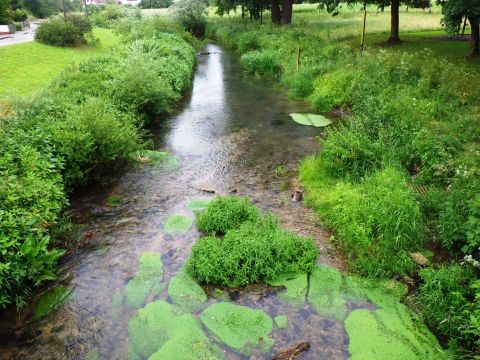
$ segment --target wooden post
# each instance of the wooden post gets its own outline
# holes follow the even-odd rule
[[[297,58],[296,62],[297,70],[298,72],[300,64],[300,59],[301,51],[300,47],[297,47]]]
[[[366,20],[367,13],[366,6],[366,0],[364,3],[364,13],[362,27],[361,41],[360,48],[363,53],[365,40]]]

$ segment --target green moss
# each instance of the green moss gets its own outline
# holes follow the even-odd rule
[[[167,170],[173,171],[178,169],[181,164],[180,159],[174,156],[167,152],[150,150],[142,150],[132,155],[134,159],[143,163],[147,163],[155,165],[157,167],[161,167]]]
[[[342,278],[342,274],[333,268],[325,265],[320,265],[313,269],[310,279],[309,302],[320,315],[327,317],[332,317],[340,321],[345,319],[347,308],[346,300],[343,298],[342,289],[343,282]]]
[[[119,206],[121,201],[121,197],[117,195],[110,195],[112,196],[108,196],[107,201],[107,205],[111,207],[117,207]]]
[[[168,294],[175,304],[185,311],[190,312],[198,310],[206,301],[207,297],[203,289],[187,272],[185,268],[182,268],[170,281],[168,289]]]
[[[228,292],[224,290],[216,288],[215,288],[213,292],[213,296],[218,299],[226,301],[228,301],[230,300],[230,296]]]
[[[192,211],[197,212],[205,210],[211,202],[211,200],[209,199],[192,199],[187,206],[188,209]]]
[[[144,308],[140,309],[131,319],[128,326],[129,340],[129,349],[126,357],[133,359],[148,359],[152,360],[159,359],[165,360],[184,359],[188,360],[205,359],[224,359],[222,351],[218,348],[205,336],[198,323],[192,315],[184,313],[179,309],[171,305],[164,301],[156,301],[149,304]]]
[[[305,303],[308,286],[308,276],[306,273],[297,275],[283,276],[273,280],[266,280],[267,284],[274,286],[284,286],[286,289],[286,291],[279,294],[278,297],[294,305],[302,306]]]
[[[414,317],[404,305],[398,303],[398,307],[372,311],[364,309],[354,310],[348,317],[345,322],[346,329],[350,339],[349,350],[352,360],[366,360],[383,358],[392,360],[415,359],[421,360],[426,359],[442,359],[446,357],[435,338],[429,333],[424,324]]]
[[[164,225],[164,229],[166,234],[183,234],[187,232],[189,230],[193,223],[192,219],[182,215],[174,215],[169,217],[166,221]]]
[[[157,295],[162,291],[164,286],[163,282],[163,267],[159,253],[151,252],[145,252],[140,259],[139,268],[135,277],[131,280],[130,280],[125,289],[126,305],[131,308],[138,308],[142,306],[148,295]]]
[[[201,320],[212,335],[237,352],[249,356],[258,351],[265,353],[274,345],[274,340],[269,337],[273,326],[273,320],[261,309],[254,310],[246,307],[224,302],[211,305],[201,314]]]
[[[113,320],[117,319],[120,315],[122,311],[123,303],[123,295],[119,292],[115,292],[112,297],[111,310],[111,316],[112,320]]]
[[[60,285],[48,291],[41,297],[36,306],[34,312],[34,319],[37,320],[49,314],[59,306],[67,302],[72,294],[73,289],[62,285]]]
[[[279,329],[286,329],[288,326],[288,318],[285,316],[281,315],[274,317],[274,320],[276,324]]]

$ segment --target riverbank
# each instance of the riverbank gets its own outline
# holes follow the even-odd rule
[[[101,57],[91,57],[66,69],[36,96],[30,99],[20,99],[7,103],[2,112],[0,132],[0,163],[2,187],[0,193],[0,234],[8,240],[0,244],[3,265],[0,269],[0,308],[15,305],[19,308],[23,306],[32,288],[55,278],[56,263],[64,251],[64,246],[76,246],[67,240],[69,225],[63,213],[69,203],[68,195],[75,187],[92,182],[107,183],[113,174],[135,161],[147,161],[143,151],[151,147],[146,125],[164,118],[173,111],[191,85],[196,58],[194,48],[177,34],[158,32],[153,25],[148,31],[136,31],[136,37]],[[140,21],[135,26],[143,26]]]
[[[334,243],[348,254],[350,270],[375,278],[401,278],[418,288],[418,293],[411,298],[429,326],[452,352],[462,356],[477,350],[479,331],[476,320],[478,313],[478,268],[474,260],[461,262],[464,256],[477,257],[480,240],[477,235],[479,176],[478,138],[479,78],[474,72],[476,62],[458,58],[445,58],[439,54],[440,47],[419,51],[420,43],[412,48],[402,45],[393,49],[370,47],[362,54],[352,47],[342,28],[342,19],[349,28],[348,18],[336,19],[337,30],[314,32],[323,24],[312,14],[294,13],[294,24],[287,28],[242,21],[238,19],[212,19],[208,31],[211,37],[241,54],[244,70],[257,75],[276,78],[287,88],[291,96],[309,101],[318,112],[336,111],[347,116],[320,140],[321,152],[304,160],[300,169],[300,177],[307,190],[307,203],[317,211],[323,223],[335,232]],[[296,60],[299,47],[301,51],[299,67]],[[445,253],[454,263],[445,262]],[[447,278],[449,273],[455,278],[455,283]],[[452,293],[460,294],[459,301]]]

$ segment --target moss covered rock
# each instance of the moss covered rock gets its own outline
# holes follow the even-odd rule
[[[334,318],[340,321],[345,320],[347,309],[347,303],[343,296],[343,281],[342,274],[333,268],[325,265],[320,265],[313,269],[310,279],[309,301],[313,308],[322,316]]]
[[[169,217],[166,221],[164,225],[164,230],[166,234],[183,234],[187,232],[193,224],[193,220],[191,218],[181,215],[174,215]]]
[[[301,306],[305,303],[307,293],[308,285],[308,276],[305,272],[304,274],[290,275],[291,276],[286,275],[275,279],[266,281],[268,285],[275,286],[282,286],[286,288],[286,292],[281,292],[278,296],[282,299],[294,305]]]
[[[206,301],[207,297],[203,289],[188,273],[185,268],[182,268],[170,281],[168,289],[168,294],[175,304],[185,311],[190,312],[198,310]]]
[[[60,285],[48,291],[41,297],[36,306],[34,312],[34,319],[37,320],[47,315],[60,306],[68,301],[72,293],[73,289],[62,285]]]
[[[350,339],[349,350],[352,360],[389,359],[389,360],[442,359],[446,358],[438,342],[423,324],[401,303],[396,306],[374,311],[363,309],[354,310],[347,318],[345,322],[346,329]]]
[[[268,352],[274,344],[274,340],[269,337],[273,327],[273,322],[269,315],[260,309],[254,310],[247,307],[224,302],[214,304],[209,307],[202,313],[201,318],[202,322],[213,336],[237,352],[249,356],[257,352],[264,353]]]
[[[138,308],[142,306],[149,295],[157,295],[164,289],[163,278],[163,265],[161,259],[160,254],[155,252],[146,252],[140,257],[139,268],[135,277],[129,281],[125,289],[125,293],[126,305],[131,308]]]
[[[140,309],[131,319],[128,326],[129,340],[129,349],[127,353],[127,359],[133,359],[168,360],[181,359],[188,360],[207,359],[212,360],[225,358],[223,352],[217,347],[205,336],[198,323],[192,315],[186,313],[164,301],[156,301],[149,304],[144,308]]]

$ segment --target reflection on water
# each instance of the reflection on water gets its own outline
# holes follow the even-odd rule
[[[98,353],[102,359],[122,359],[128,343],[127,324],[134,311],[125,309],[119,316],[112,316],[112,299],[115,293],[123,293],[126,283],[135,275],[140,255],[146,251],[156,251],[162,254],[166,282],[182,265],[199,234],[194,227],[185,235],[164,235],[163,224],[168,216],[177,214],[194,217],[186,206],[191,199],[213,197],[212,191],[222,194],[236,193],[250,196],[256,205],[277,215],[284,226],[297,233],[315,238],[321,251],[320,261],[342,267],[325,240],[327,236],[315,223],[315,215],[301,203],[290,201],[290,192],[296,188],[295,174],[300,158],[316,150],[314,137],[320,134],[320,130],[295,124],[289,117],[288,113],[309,111],[306,104],[289,100],[274,82],[256,79],[242,74],[238,61],[233,54],[223,53],[219,47],[210,44],[207,49],[210,55],[200,55],[191,96],[182,110],[168,121],[157,136],[157,148],[169,151],[180,158],[182,164],[179,170],[170,172],[148,165],[136,168],[122,176],[115,185],[107,189],[92,188],[75,197],[72,210],[78,221],[85,224],[85,233],[89,235],[89,246],[63,260],[60,282],[72,287],[74,292],[68,303],[45,318],[35,322],[30,320],[31,311],[27,311],[20,319],[3,319],[1,328],[16,326],[14,330],[0,340],[0,359],[84,359],[87,353]],[[244,305],[262,308],[273,316],[287,314],[290,324],[287,330],[274,330],[275,348],[264,358],[270,358],[279,349],[291,346],[300,341],[309,341],[313,347],[301,359],[344,359],[348,357],[348,341],[342,324],[319,316],[307,305],[301,308],[291,306],[278,298],[273,290],[259,285],[231,292],[232,301]],[[107,207],[106,198],[115,194],[121,198],[119,207]],[[274,169],[281,165],[288,169],[287,176],[276,175]],[[227,358],[238,359],[242,356],[227,351]],[[168,298],[165,290],[161,295],[147,299]],[[210,297],[209,303],[218,301]]]

